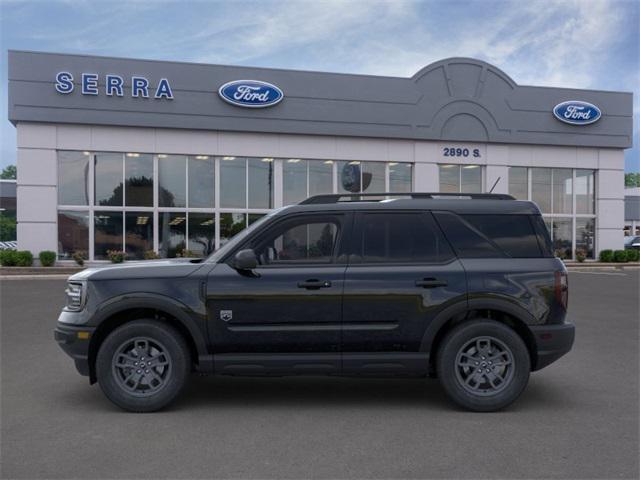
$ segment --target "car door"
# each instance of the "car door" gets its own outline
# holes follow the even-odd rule
[[[209,275],[206,289],[210,340],[217,358],[216,367],[272,370],[291,367],[335,371],[339,370],[340,329],[342,317],[341,306],[347,257],[339,253],[347,238],[349,223],[347,214],[312,213],[288,216],[258,233],[238,249],[252,248],[256,253],[258,265],[254,272],[240,272],[233,269],[230,262],[217,265]],[[247,359],[221,357],[220,354],[253,354]],[[264,354],[259,359],[254,354]]]
[[[358,212],[355,217],[350,253],[350,260],[345,279],[343,307],[343,371],[354,373],[379,370],[402,371],[427,368],[426,353],[419,350],[426,329],[432,319],[447,306],[459,301],[466,301],[466,280],[464,271],[430,212],[417,211],[384,211]]]

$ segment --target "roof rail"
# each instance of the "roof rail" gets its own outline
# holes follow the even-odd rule
[[[384,193],[358,193],[328,194],[318,195],[310,197],[300,202],[299,205],[312,204],[330,204],[344,202],[360,202],[381,200],[385,200],[391,197],[395,197],[416,199],[436,199],[444,197],[458,199],[498,200],[516,200],[513,196],[506,194],[472,193],[450,193],[428,192],[401,192],[397,193],[389,192]],[[378,197],[377,199],[370,197]]]

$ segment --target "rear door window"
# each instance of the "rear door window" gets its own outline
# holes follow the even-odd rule
[[[518,258],[536,258],[541,256],[541,252],[537,236],[530,219],[528,215],[462,215],[463,218],[490,239],[505,253],[511,257]]]
[[[450,247],[430,213],[420,212],[385,212],[383,213],[363,213],[358,215],[353,249],[354,253],[353,259],[354,263],[442,263],[450,260],[455,257]]]
[[[446,236],[453,246],[457,254],[461,258],[502,258],[506,256],[486,235],[454,213],[448,212],[438,212],[434,214]]]

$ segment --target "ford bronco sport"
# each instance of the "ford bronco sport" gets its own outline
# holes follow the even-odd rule
[[[323,195],[269,213],[204,260],[176,259],[127,263],[121,266],[87,269],[68,278],[67,301],[55,328],[55,339],[74,360],[79,372],[100,385],[105,395],[120,408],[137,412],[155,411],[171,403],[183,388],[191,371],[219,375],[250,375],[437,376],[449,397],[457,404],[473,411],[494,411],[513,403],[526,387],[530,373],[548,365],[572,349],[575,327],[565,320],[568,297],[567,272],[562,262],[553,256],[549,235],[536,204],[497,194],[389,194]]]

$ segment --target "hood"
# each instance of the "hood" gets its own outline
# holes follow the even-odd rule
[[[130,261],[120,264],[112,264],[96,267],[90,267],[71,276],[69,280],[74,281],[93,280],[141,279],[146,278],[178,278],[187,276],[204,266],[211,264],[203,263],[202,259],[196,259],[181,258],[177,259],[148,260],[144,261]]]

